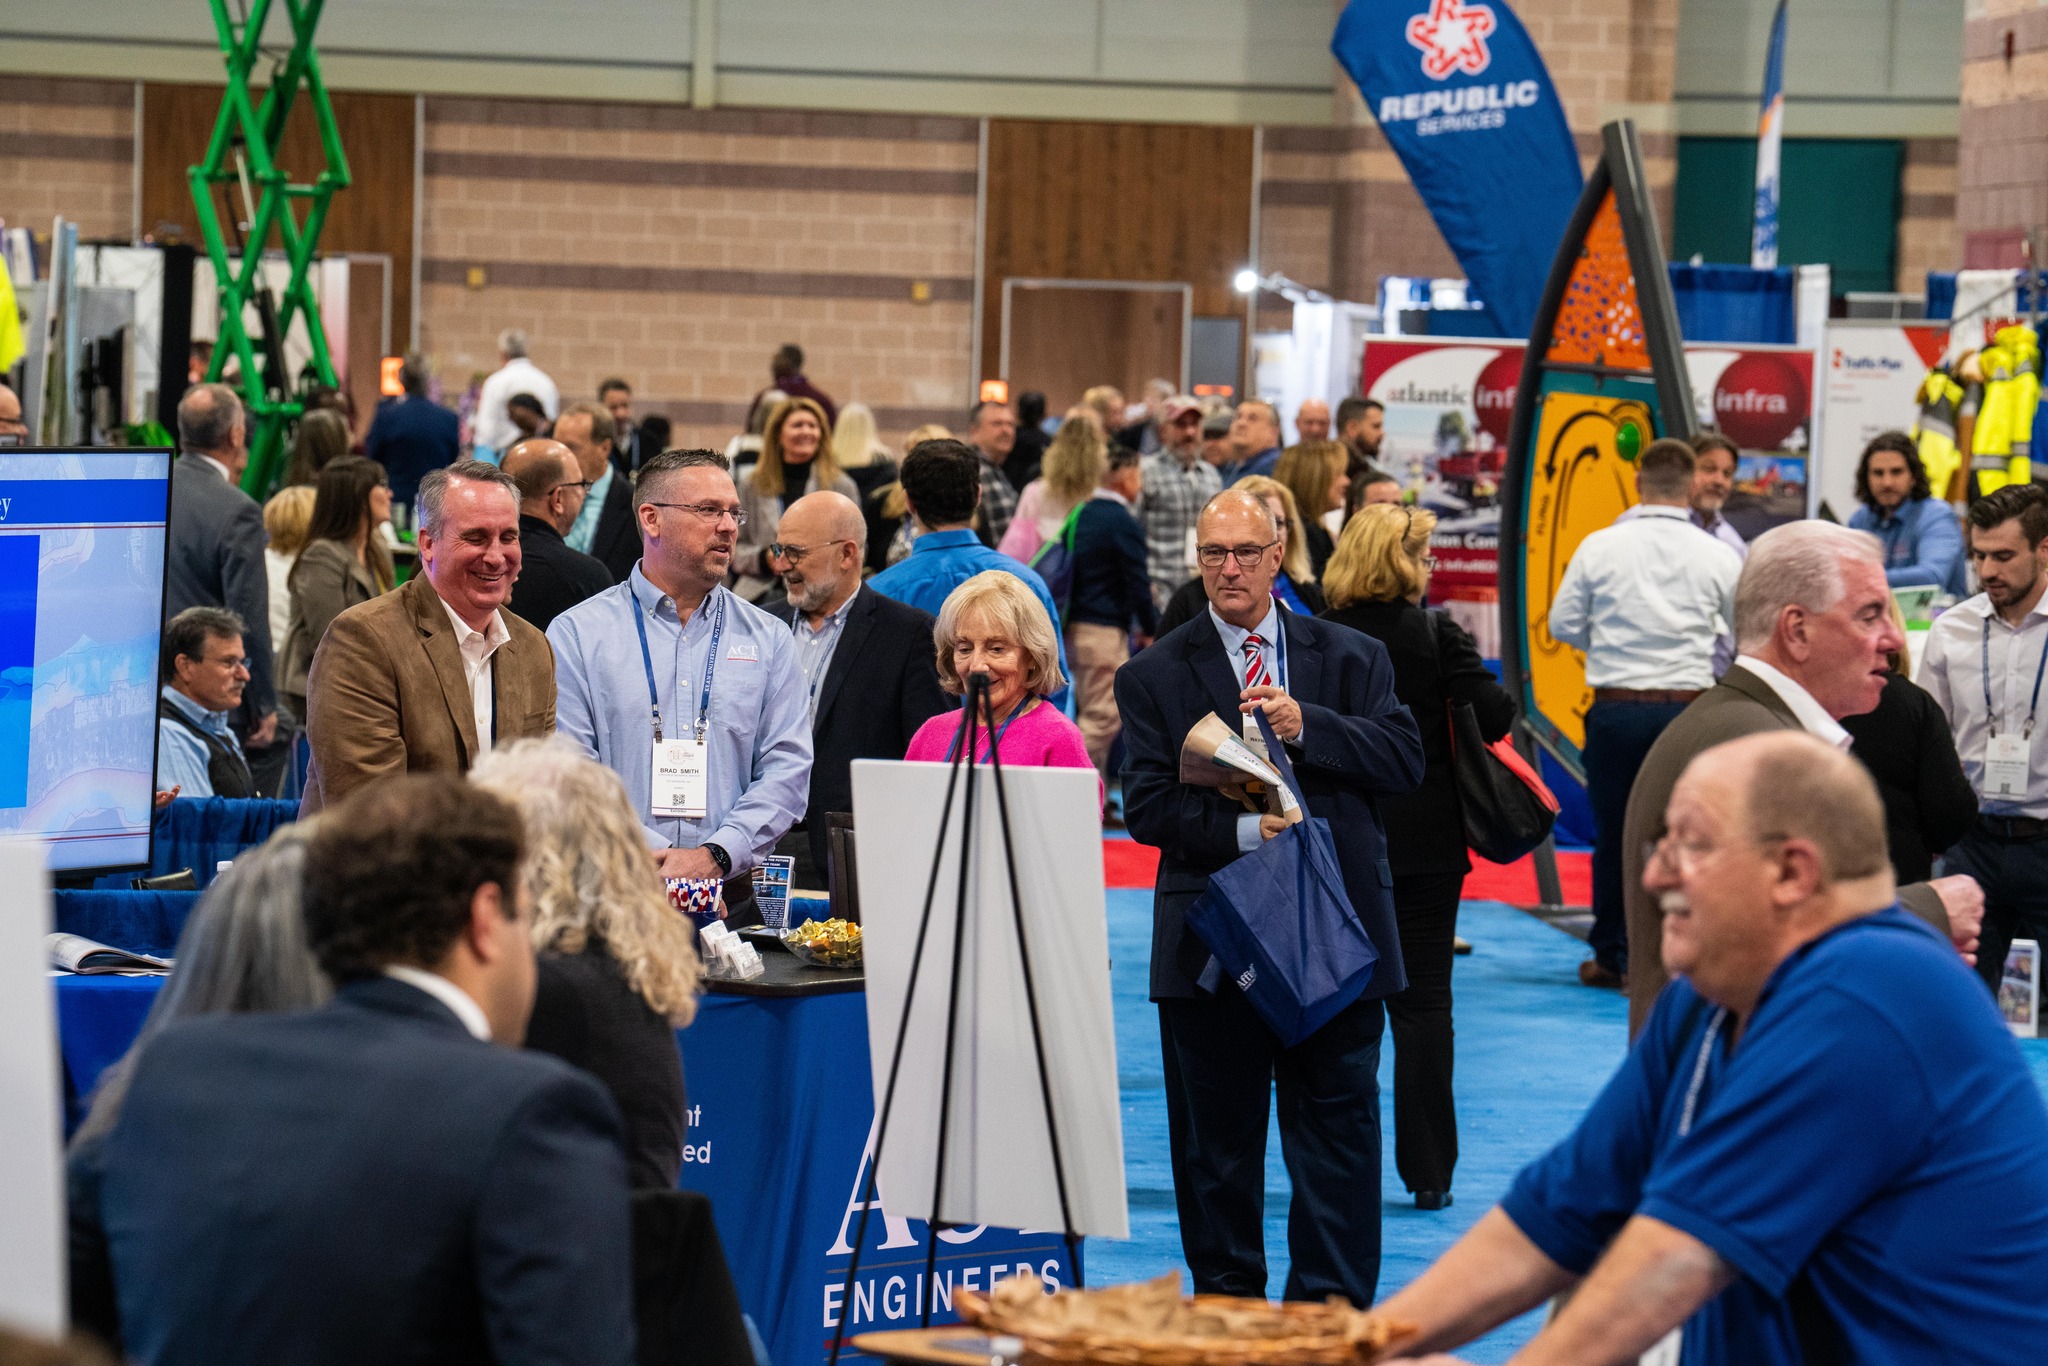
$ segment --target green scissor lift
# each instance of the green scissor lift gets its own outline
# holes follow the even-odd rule
[[[294,385],[285,374],[284,341],[295,319],[303,318],[310,342],[312,375],[319,383],[338,384],[308,272],[333,193],[350,185],[350,173],[314,48],[314,35],[325,0],[283,0],[293,42],[257,103],[249,85],[274,0],[244,0],[240,20],[229,13],[229,0],[208,0],[227,70],[226,91],[203,162],[187,171],[200,228],[219,288],[219,335],[206,378],[219,380],[231,355],[240,365],[240,390],[249,414],[249,460],[241,486],[260,500],[280,476],[288,431],[303,409]],[[278,162],[288,117],[302,84],[314,110],[326,165],[310,184],[292,184]],[[289,263],[290,275],[279,303],[261,276],[261,264],[274,230]],[[215,187],[226,187],[239,261],[231,266]],[[245,233],[233,208],[238,187],[248,226]],[[257,312],[261,330],[252,336],[247,315],[252,305]],[[293,200],[307,201],[303,224],[293,208]]]

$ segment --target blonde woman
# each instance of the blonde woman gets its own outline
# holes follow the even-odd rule
[[[1301,442],[1282,451],[1272,478],[1289,487],[1303,520],[1304,544],[1313,577],[1320,580],[1334,548],[1334,538],[1325,520],[1331,512],[1344,508],[1351,481],[1348,471],[1348,456],[1342,444],[1331,441]]]
[[[522,815],[527,846],[523,877],[534,906],[533,939],[539,955],[537,988],[525,1045],[558,1056],[596,1076],[612,1093],[625,1120],[629,1177],[635,1189],[674,1189],[678,1177],[685,1131],[685,1099],[680,1059],[673,1031],[693,1019],[700,971],[690,925],[670,905],[648,853],[637,815],[617,774],[577,753],[564,739],[519,740],[489,751],[471,771],[470,781],[514,805]]]
[[[832,490],[858,501],[859,492],[852,479],[837,469],[831,447],[832,429],[823,407],[810,397],[786,399],[772,411],[765,426],[759,459],[747,470],[735,470],[744,518],[731,560],[738,578],[733,590],[748,601],[758,601],[774,587],[780,567],[767,550],[776,542],[782,510],[811,491]]]
[[[841,407],[830,447],[833,462],[853,482],[867,527],[863,551],[863,564],[873,570],[884,566],[881,557],[895,528],[884,516],[882,494],[896,480],[897,466],[888,448],[880,442],[871,409],[865,403],[851,402]]]
[[[307,542],[316,496],[315,487],[308,485],[292,485],[281,489],[264,505],[263,519],[267,540],[265,559],[268,581],[271,640],[281,644],[286,638],[290,620],[291,595],[289,585],[290,572]]]
[[[982,730],[975,757],[979,763],[998,753],[1004,765],[1094,768],[1078,727],[1046,699],[1063,686],[1058,635],[1044,607],[1023,580],[1004,570],[987,570],[961,582],[944,601],[934,629],[937,672],[944,691],[964,697],[966,677],[978,672],[987,674],[996,730],[994,738]],[[951,762],[959,742],[966,709],[962,708],[930,718],[915,734],[904,757],[912,762]]]
[[[1055,539],[1069,512],[1092,497],[1108,467],[1108,443],[1094,411],[1081,404],[1069,409],[1043,457],[1040,477],[1027,484],[1020,495],[1017,509],[997,549],[1028,565],[1045,542]]]
[[[1331,607],[1322,618],[1371,635],[1385,647],[1393,665],[1396,697],[1411,710],[1421,734],[1426,773],[1415,793],[1379,798],[1394,880],[1393,896],[1409,987],[1386,1000],[1395,1053],[1395,1166],[1421,1209],[1447,1204],[1457,1155],[1456,1117],[1452,1091],[1453,1049],[1451,982],[1455,925],[1460,892],[1469,865],[1450,737],[1452,707],[1471,706],[1483,737],[1490,742],[1507,735],[1515,714],[1514,700],[1483,664],[1473,638],[1446,615],[1421,607],[1433,565],[1429,543],[1437,518],[1426,510],[1390,505],[1364,506],[1345,526],[1323,580]]]
[[[1243,477],[1230,487],[1248,492],[1262,501],[1279,525],[1282,548],[1282,567],[1274,582],[1271,594],[1287,609],[1301,615],[1318,615],[1327,604],[1310,570],[1301,515],[1289,488],[1268,476],[1252,475]],[[1158,634],[1162,636],[1207,610],[1207,597],[1199,573],[1173,594],[1160,618]]]

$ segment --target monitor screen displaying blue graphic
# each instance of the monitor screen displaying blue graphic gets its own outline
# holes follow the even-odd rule
[[[48,842],[50,867],[58,871],[145,865],[149,861],[160,642],[171,452],[115,448],[68,450],[0,447],[0,837],[21,834]]]

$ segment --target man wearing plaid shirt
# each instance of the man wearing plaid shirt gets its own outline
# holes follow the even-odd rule
[[[1192,551],[1194,525],[1202,509],[1223,485],[1217,469],[1202,459],[1202,407],[1195,398],[1177,394],[1161,407],[1162,449],[1144,460],[1141,518],[1146,532],[1148,570],[1155,604],[1163,610],[1170,597],[1195,574]]]
[[[977,403],[970,412],[967,439],[980,455],[981,511],[984,522],[983,542],[990,547],[998,545],[1014,515],[1019,499],[1019,492],[1004,472],[1003,465],[1015,446],[1017,420],[1014,410],[1006,403],[984,400]]]

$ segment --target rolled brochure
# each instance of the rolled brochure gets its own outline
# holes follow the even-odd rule
[[[1181,750],[1179,775],[1182,782],[1192,785],[1223,788],[1241,785],[1249,778],[1265,784],[1268,790],[1278,795],[1280,810],[1292,822],[1300,819],[1299,804],[1274,766],[1245,742],[1231,726],[1212,712],[1191,728]]]
[[[81,975],[166,975],[173,968],[172,960],[120,949],[76,934],[54,933],[45,936],[51,968]]]

